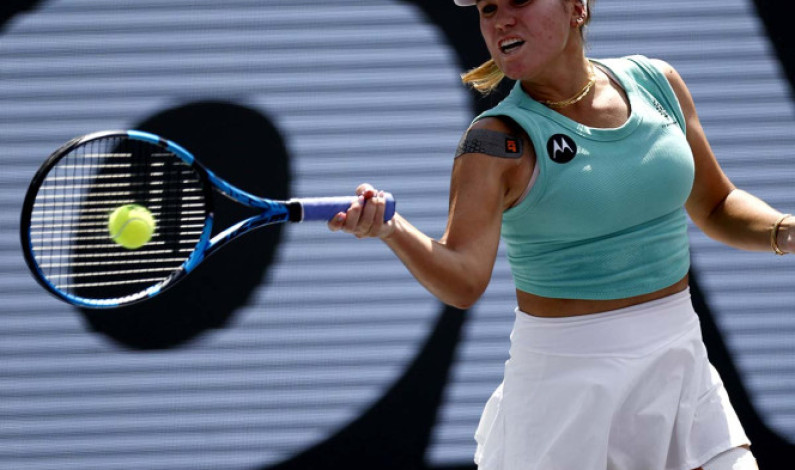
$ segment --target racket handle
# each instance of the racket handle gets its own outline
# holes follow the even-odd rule
[[[337,197],[330,197],[308,198],[293,199],[291,202],[297,202],[301,205],[303,214],[302,221],[330,221],[338,212],[345,212],[357,198],[356,196],[341,196]],[[385,222],[391,220],[395,212],[395,200],[391,193],[385,193],[386,203],[384,218]]]

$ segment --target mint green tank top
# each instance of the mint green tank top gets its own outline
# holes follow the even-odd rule
[[[687,219],[683,206],[691,191],[694,178],[693,155],[685,137],[685,120],[675,94],[663,74],[644,56],[592,61],[611,72],[627,94],[631,109],[631,116],[621,127],[608,129],[591,128],[564,117],[530,98],[518,83],[506,99],[478,117],[507,116],[522,127],[531,141],[537,157],[538,176],[524,200],[503,213],[502,234],[516,287],[529,293],[552,298],[588,299],[618,299],[649,293],[671,285],[687,274],[690,264]]]

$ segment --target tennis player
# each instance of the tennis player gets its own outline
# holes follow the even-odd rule
[[[445,303],[467,309],[482,295],[490,279],[500,237],[504,239],[516,288],[517,307],[504,379],[487,403],[475,436],[478,444],[475,459],[480,469],[497,470],[748,470],[757,468],[746,436],[716,371],[709,363],[688,289],[689,251],[686,214],[710,237],[740,249],[785,253],[795,251],[795,219],[732,185],[718,164],[701,127],[691,95],[679,74],[668,63],[639,56],[597,60],[585,56],[583,30],[592,13],[587,0],[454,0],[460,6],[476,6],[491,60],[463,76],[465,82],[487,94],[506,76],[517,81],[511,93],[499,105],[477,117],[460,142],[452,170],[448,225],[440,241],[429,238],[399,215],[383,224],[384,193],[365,183],[357,188],[359,200],[329,223],[331,229],[382,239],[426,288]]]

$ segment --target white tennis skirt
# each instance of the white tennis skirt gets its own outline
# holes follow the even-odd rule
[[[718,374],[708,361],[698,319],[687,290],[665,298],[609,312],[566,318],[536,318],[518,310],[511,338],[510,358],[506,363],[504,381],[488,400],[475,436],[478,445],[475,460],[481,470],[688,470],[698,467],[719,453],[734,447],[750,444],[731,404]]]

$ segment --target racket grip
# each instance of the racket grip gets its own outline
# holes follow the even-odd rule
[[[341,196],[337,197],[302,198],[292,200],[301,204],[303,214],[302,221],[330,221],[337,213],[347,211],[351,204],[357,200],[357,196]],[[384,222],[391,220],[395,212],[395,200],[391,193],[385,193],[386,205],[384,216]]]

